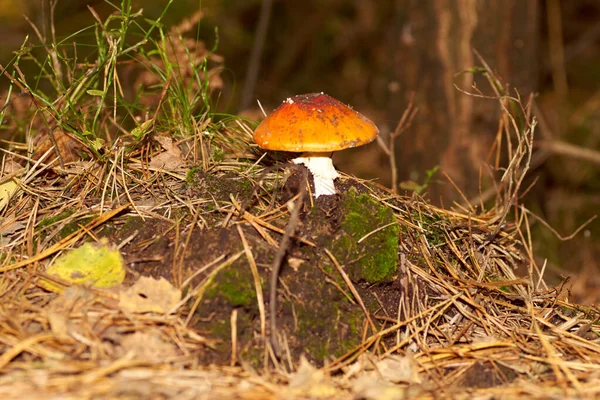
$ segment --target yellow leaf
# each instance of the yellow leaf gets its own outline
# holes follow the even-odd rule
[[[14,179],[12,179],[0,184],[0,211],[7,205],[11,196],[15,193],[18,186]]]
[[[123,261],[119,251],[112,248],[104,241],[98,244],[87,243],[76,249],[72,250],[58,258],[47,270],[47,274],[55,275],[64,280],[76,284],[88,285],[100,288],[108,288],[113,287],[122,283],[126,274]],[[43,287],[51,291],[60,292],[61,288],[51,282],[43,279],[40,283]]]

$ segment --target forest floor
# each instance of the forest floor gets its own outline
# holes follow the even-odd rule
[[[547,287],[527,245],[526,214],[514,221],[502,204],[485,211],[438,209],[417,195],[402,197],[374,184],[343,175],[336,183],[341,194],[316,198],[297,194],[303,175],[259,163],[247,129],[227,130],[222,135],[237,135],[236,147],[244,143],[248,153],[208,163],[186,163],[184,153],[161,138],[145,162],[118,149],[110,163],[78,160],[58,167],[58,157],[24,166],[16,162],[5,162],[2,183],[16,182],[1,219],[3,242],[0,389],[3,398],[28,398],[33,392],[48,398],[136,397],[191,398],[434,398],[446,397],[517,398],[593,397],[598,394],[600,347],[597,308],[570,303],[565,289]],[[275,256],[290,223],[294,223],[277,283],[276,328],[272,326],[269,295]],[[187,142],[201,148],[202,133]],[[96,244],[88,248],[107,252],[83,253],[87,242]],[[289,216],[293,207],[300,207],[296,222]]]
[[[154,43],[162,56],[142,51],[146,41],[126,47],[113,40],[130,20],[114,18],[103,25],[97,63],[73,64],[67,56],[48,47],[51,84],[56,96],[47,96],[15,70],[5,72],[19,92],[0,116],[16,133],[25,121],[39,133],[7,144],[0,179],[0,398],[244,398],[248,399],[545,398],[595,398],[600,396],[600,311],[597,307],[572,303],[564,286],[550,287],[544,280],[544,266],[536,263],[529,233],[530,213],[518,202],[531,156],[535,121],[520,100],[498,92],[501,140],[512,137],[509,164],[499,166],[494,203],[437,208],[416,192],[402,196],[376,184],[344,175],[336,181],[338,195],[313,198],[309,176],[286,161],[289,156],[262,152],[252,141],[252,124],[238,117],[218,118],[203,106],[218,82],[210,67],[222,61],[195,42],[193,49],[172,30],[168,48],[163,41]],[[132,95],[115,84],[119,57],[136,48],[141,72],[125,62],[124,70],[146,85],[127,105],[124,100]],[[64,89],[58,79],[61,62],[73,83]],[[489,70],[490,87],[501,88]],[[175,58],[195,61],[175,65]]]

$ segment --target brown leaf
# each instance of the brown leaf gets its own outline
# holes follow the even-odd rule
[[[70,135],[61,130],[56,130],[52,133],[53,139],[47,130],[43,130],[40,135],[35,144],[35,151],[31,158],[34,160],[38,160],[49,150],[56,144],[56,149],[50,152],[50,154],[45,158],[44,162],[49,163],[57,158],[57,153],[60,154],[63,163],[68,163],[80,160],[81,158],[81,154],[85,152],[85,147],[77,140]]]
[[[181,299],[181,290],[175,288],[166,280],[162,276],[159,280],[149,277],[141,277],[134,285],[126,289],[120,293],[119,307],[123,310],[136,313],[145,313],[149,312],[162,313],[167,313],[173,309]]]
[[[159,142],[166,151],[163,152],[152,158],[150,162],[150,166],[167,170],[174,170],[186,165],[182,151],[173,142],[171,138],[164,136],[158,136],[154,139]]]

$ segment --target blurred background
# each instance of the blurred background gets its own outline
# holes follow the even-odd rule
[[[563,236],[568,236],[600,210],[600,0],[203,0],[174,0],[162,22],[172,26],[197,11],[203,12],[197,36],[224,59],[221,90],[215,98],[215,106],[220,112],[261,118],[256,98],[268,112],[294,94],[323,91],[365,114],[377,124],[386,143],[410,103],[417,110],[413,122],[396,139],[397,180],[393,182],[388,156],[377,143],[334,156],[340,170],[391,187],[405,188],[419,186],[437,166],[455,182],[450,185],[442,172],[437,172],[426,188],[432,202],[446,206],[476,198],[482,191],[480,183],[489,169],[491,147],[498,131],[498,103],[483,75],[468,72],[482,64],[474,49],[511,91],[511,95],[532,101],[532,111],[539,120],[531,169],[523,187],[533,185],[524,199],[525,205]],[[541,223],[532,220],[533,243],[541,265],[547,260],[547,277],[555,283],[567,276],[578,277],[569,283],[572,297],[585,304],[600,301],[600,221],[593,221],[571,240],[563,240]],[[23,14],[45,35],[49,35],[50,0],[0,0],[0,64],[6,65],[29,34],[33,43],[40,43]],[[53,12],[58,39],[95,23],[88,6],[103,18],[116,9],[105,1],[58,0]],[[144,17],[155,19],[163,12],[167,0],[133,0],[134,9],[143,8]],[[481,91],[482,97],[467,96],[463,91],[474,93]],[[0,91],[8,82],[0,77]]]

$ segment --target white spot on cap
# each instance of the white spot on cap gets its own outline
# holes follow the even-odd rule
[[[285,101],[285,103],[292,104],[294,104],[294,102],[291,98],[287,98]]]

